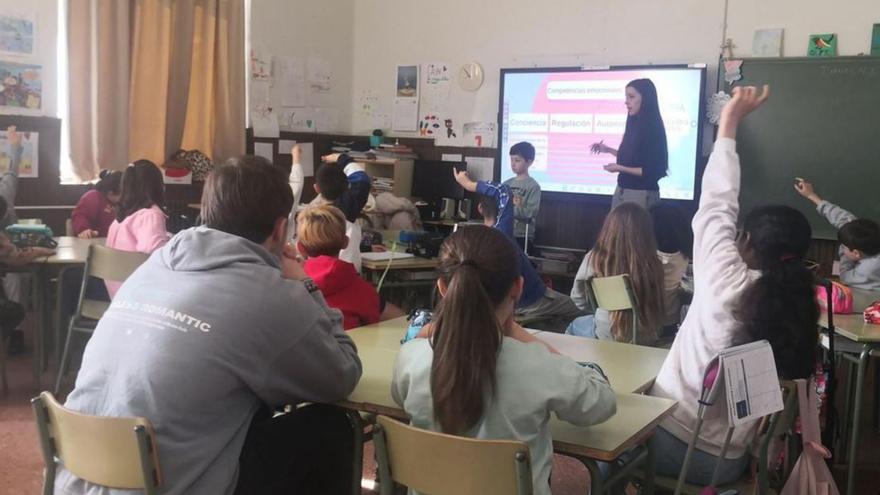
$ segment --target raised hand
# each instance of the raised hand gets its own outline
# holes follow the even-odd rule
[[[747,86],[737,87],[733,89],[733,97],[725,106],[722,111],[719,123],[719,127],[718,138],[735,138],[738,125],[747,115],[761,106],[770,97],[770,90],[768,85],[764,85],[760,93],[756,87],[752,86]]]
[[[472,180],[468,175],[467,171],[463,170],[459,171],[457,168],[453,168],[453,174],[456,181],[466,190],[471,192],[475,192],[477,188],[477,183]]]
[[[817,204],[822,201],[818,194],[816,193],[813,184],[801,178],[797,178],[794,187],[797,192],[802,196],[807,199]]]

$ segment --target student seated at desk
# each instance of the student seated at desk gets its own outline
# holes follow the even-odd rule
[[[682,282],[693,254],[693,232],[689,222],[682,209],[669,203],[660,202],[651,207],[650,211],[657,245],[657,252],[661,262],[664,276],[663,284],[664,314],[662,336],[671,335],[675,333],[681,320],[682,297],[683,293]]]
[[[569,297],[546,286],[538,274],[527,255],[518,248],[520,272],[524,280],[524,288],[521,298],[517,303],[516,313],[518,317],[526,317],[536,320],[557,320],[562,323],[558,331],[583,313],[578,309]],[[456,181],[466,190],[481,194],[477,209],[483,217],[484,225],[495,228],[505,234],[509,239],[514,240],[514,221],[513,194],[508,185],[482,181],[474,182],[465,171],[454,170]]]
[[[617,311],[611,312],[598,308],[592,308],[587,297],[587,285],[591,278],[629,274],[638,309],[638,327],[637,344],[652,345],[657,339],[665,317],[663,285],[664,275],[655,240],[650,215],[641,205],[631,202],[624,202],[610,211],[599,233],[595,246],[584,258],[576,275],[571,296],[578,308],[595,314],[577,318],[565,332],[573,335],[622,342],[632,342],[632,315],[630,311]]]
[[[603,422],[616,413],[616,396],[600,371],[580,365],[571,359],[554,353],[514,322],[514,307],[524,287],[518,268],[520,256],[515,245],[501,232],[480,225],[459,230],[447,238],[441,246],[438,287],[442,298],[429,325],[422,330],[427,338],[416,338],[403,345],[397,357],[392,384],[392,397],[409,415],[413,425],[424,429],[475,438],[519,440],[526,442],[530,451],[534,493],[548,495],[553,447],[548,425],[551,413],[576,425],[587,426]]]
[[[207,179],[202,198],[203,226],[182,231],[126,280],[88,343],[75,387],[64,405],[85,414],[113,417],[145,416],[155,427],[164,495],[185,495],[306,493],[311,494],[351,494],[354,434],[343,410],[327,405],[347,398],[361,377],[361,364],[353,341],[343,332],[340,312],[327,306],[320,292],[300,266],[292,246],[286,246],[286,225],[293,198],[284,173],[261,157],[246,156],[232,159],[214,169]],[[61,467],[55,483],[55,493],[67,495],[119,493],[83,481]],[[285,414],[271,414],[278,407],[312,402]]]
[[[98,237],[107,237],[110,227],[116,217],[114,209],[120,199],[121,193],[121,180],[123,172],[103,170],[100,173],[100,180],[95,184],[94,188],[83,195],[78,202],[71,215],[71,221],[74,235],[81,238],[88,239]]]
[[[735,139],[737,127],[743,118],[760,106],[768,96],[767,86],[760,95],[755,87],[736,87],[731,101],[723,109],[714,150],[704,172],[699,210],[694,218],[694,267],[695,289],[693,302],[649,395],[678,400],[678,408],[664,421],[651,440],[657,452],[657,471],[668,476],[678,476],[694,428],[704,373],[709,363],[721,350],[766,338],[772,347],[778,373],[785,379],[807,378],[816,370],[818,340],[817,323],[819,312],[813,296],[813,278],[802,262],[811,240],[811,227],[804,215],[792,208],[780,205],[757,208],[746,216],[741,231],[737,227],[741,174]],[[710,483],[727,431],[727,420],[706,419],[686,478],[689,482],[704,486]],[[740,479],[749,464],[748,450],[759,424],[754,422],[735,428],[726,458],[721,459],[720,484]]]
[[[309,208],[299,213],[297,220],[297,235],[296,246],[298,251],[307,258],[304,264],[305,271],[315,282],[324,296],[329,306],[340,310],[343,315],[343,327],[347,330],[389,319],[404,316],[403,311],[391,304],[384,301],[372,285],[360,277],[351,263],[339,259],[339,254],[347,245],[345,217],[339,209],[330,205],[324,205]]]
[[[142,252],[149,254],[163,246],[170,237],[166,229],[166,216],[164,210],[164,186],[162,173],[156,165],[148,160],[138,160],[124,170],[122,179],[121,194],[116,213],[116,218],[109,228],[106,245],[117,250]],[[121,284],[114,281],[106,281],[107,289],[112,299]]]
[[[815,204],[819,213],[823,215],[838,231],[840,266],[840,281],[854,290],[854,310],[861,311],[880,297],[880,225],[871,219],[858,218],[850,212],[821,198],[815,191],[811,183],[801,179],[794,184],[797,192]]]
[[[367,201],[372,186],[372,182],[361,165],[355,162],[347,154],[331,154],[321,158],[325,163],[318,168],[315,177],[314,191],[319,194],[309,205],[314,206],[324,204],[332,204],[342,211],[346,219],[346,234],[349,239],[349,244],[340,254],[340,259],[353,264],[359,273],[361,269],[360,243],[362,238],[361,228],[357,221]]]

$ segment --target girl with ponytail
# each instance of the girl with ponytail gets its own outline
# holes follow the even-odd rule
[[[785,379],[807,378],[816,368],[818,337],[817,322],[819,314],[813,295],[812,277],[802,262],[811,240],[811,230],[805,216],[788,206],[766,206],[750,212],[738,230],[741,163],[736,152],[736,131],[741,120],[762,105],[769,95],[769,87],[760,92],[754,87],[734,87],[734,96],[723,110],[714,149],[704,173],[699,210],[693,220],[694,240],[693,253],[695,289],[693,302],[649,394],[678,400],[678,408],[662,423],[651,440],[656,451],[665,453],[657,458],[656,471],[664,475],[678,476],[695,425],[703,374],[712,359],[727,348],[763,339],[771,344],[778,374]],[[754,439],[759,422],[746,423],[734,429],[729,449],[724,457],[720,457],[728,427],[726,419],[714,418],[704,421],[687,476],[687,482],[705,486],[711,482],[716,465],[720,468],[717,483],[722,485],[740,479],[749,464],[750,442]]]
[[[615,395],[601,373],[555,353],[513,321],[514,309],[523,287],[516,247],[503,233],[489,227],[475,226],[462,229],[448,237],[441,247],[438,286],[441,297],[426,338],[417,338],[403,345],[397,359],[391,394],[410,416],[413,425],[430,430],[482,439],[513,439],[525,441],[530,449],[535,494],[550,494],[549,479],[552,463],[552,444],[548,424],[552,411],[561,419],[583,426],[599,423],[613,415],[616,409]]]

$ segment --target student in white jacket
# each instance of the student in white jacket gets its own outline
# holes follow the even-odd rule
[[[392,397],[407,412],[413,425],[425,429],[481,439],[511,439],[524,441],[530,450],[534,494],[550,495],[549,479],[552,466],[552,440],[549,429],[550,413],[576,425],[587,426],[605,421],[617,411],[615,395],[600,370],[580,365],[571,359],[554,353],[513,321],[515,304],[522,292],[523,280],[520,276],[517,249],[502,232],[485,226],[475,226],[459,230],[446,239],[441,248],[438,287],[443,299],[429,327],[422,329],[427,338],[417,338],[403,345],[398,355],[392,385]]]
[[[740,168],[735,139],[737,127],[741,120],[765,101],[770,93],[766,86],[760,95],[754,87],[734,88],[734,97],[723,110],[715,147],[704,174],[700,207],[693,221],[695,294],[690,310],[649,394],[678,400],[678,407],[651,439],[658,451],[657,472],[677,477],[695,424],[703,374],[709,362],[723,349],[761,339],[770,341],[779,374],[788,379],[808,377],[815,370],[818,336],[816,324],[819,313],[814,300],[811,273],[803,266],[803,258],[809,246],[811,230],[805,217],[795,209],[784,206],[762,207],[748,214],[739,233],[737,227]],[[704,485],[709,483],[723,443],[727,427],[726,420],[708,419],[704,424],[688,474],[688,482]],[[726,458],[721,460],[721,484],[738,479],[748,466],[748,448],[758,426],[754,423],[736,428]]]

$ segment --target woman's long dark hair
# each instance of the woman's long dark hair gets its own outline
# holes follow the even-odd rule
[[[641,96],[641,105],[638,113],[627,117],[625,132],[618,151],[618,158],[617,162],[623,165],[645,165],[639,161],[642,161],[645,153],[651,154],[650,159],[659,162],[663,173],[657,178],[666,176],[668,169],[668,152],[666,132],[660,111],[656,87],[650,79],[637,79],[628,83],[626,87],[635,89]]]
[[[438,272],[447,289],[435,312],[432,346],[434,354],[431,372],[431,384],[434,414],[444,433],[460,434],[477,424],[483,413],[483,395],[487,388],[495,393],[496,365],[503,335],[502,322],[498,321],[495,310],[505,300],[519,276],[519,258],[512,242],[498,230],[482,226],[469,226],[454,233],[442,243]]]
[[[117,170],[117,171],[102,170],[99,175],[100,179],[95,185],[95,189],[104,195],[111,193],[120,194],[121,180],[123,172]]]
[[[125,170],[122,177],[121,194],[116,216],[116,220],[121,222],[128,216],[141,209],[148,208],[154,205],[164,208],[164,189],[162,171],[151,161],[142,159],[136,161]]]
[[[786,379],[807,378],[816,370],[819,310],[814,297],[814,279],[803,260],[811,241],[811,228],[805,216],[791,207],[778,205],[757,208],[746,217],[742,228],[747,236],[745,240],[750,267],[761,271],[761,277],[743,293],[736,315],[751,341],[766,339],[772,347],[779,375]]]

